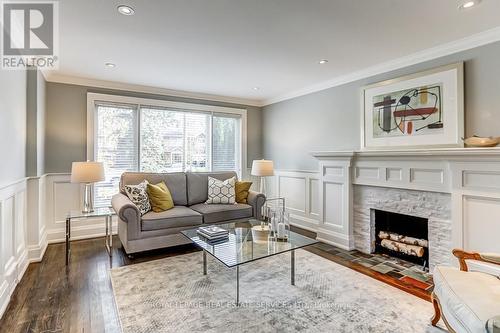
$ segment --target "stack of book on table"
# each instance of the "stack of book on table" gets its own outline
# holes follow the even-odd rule
[[[197,233],[210,243],[216,243],[226,241],[229,237],[229,232],[226,230],[216,226],[203,226],[205,227],[200,227],[197,229]]]

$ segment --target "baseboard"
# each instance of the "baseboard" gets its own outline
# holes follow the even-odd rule
[[[313,232],[317,233],[318,231],[318,224],[319,224],[318,220],[315,220],[305,217],[291,213],[290,214],[290,224],[297,227]]]
[[[17,282],[16,284],[21,281],[25,273],[29,266],[30,262],[27,250],[24,250],[18,261],[18,265]]]
[[[6,295],[7,292],[8,294],[8,287],[9,285],[7,281],[4,281],[0,287],[0,317],[1,319],[3,315],[9,304],[11,295]]]
[[[93,238],[104,237],[106,233],[105,232],[105,228],[102,223],[97,224],[85,226],[73,227],[71,230],[71,241],[78,240],[89,239]],[[47,235],[48,244],[60,243],[65,242],[65,228],[57,228],[49,231]],[[112,234],[115,235],[117,234],[117,225],[115,222],[112,227]]]
[[[46,251],[48,245],[47,236],[47,232],[44,230],[40,239],[39,244],[35,245],[28,246],[28,258],[30,263],[41,262]]]
[[[341,234],[331,231],[323,229],[319,229],[317,232],[317,240],[322,242],[328,244],[338,247],[345,250],[352,250],[355,248],[353,239],[349,239],[346,235]]]
[[[29,266],[30,262],[28,256],[28,251],[25,249],[16,261],[9,265],[8,272],[5,273],[9,278],[4,281],[0,287],[0,317],[1,319],[6,310],[10,302],[12,296],[18,284],[22,279]]]

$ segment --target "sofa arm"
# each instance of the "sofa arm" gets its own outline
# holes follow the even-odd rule
[[[121,220],[127,223],[138,223],[141,217],[140,212],[137,206],[125,195],[120,192],[112,197],[111,203],[113,208]]]
[[[266,199],[265,194],[250,190],[247,199],[248,204],[252,206],[253,208],[253,217],[260,220],[262,217],[262,211],[261,213],[262,207],[266,201]]]
[[[468,271],[466,260],[474,260],[491,264],[495,264],[500,265],[500,254],[490,253],[483,253],[467,252],[460,249],[454,249],[452,252],[455,257],[459,260],[460,268],[463,271]]]

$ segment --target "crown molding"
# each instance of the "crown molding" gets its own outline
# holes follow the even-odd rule
[[[481,46],[500,41],[500,26],[464,38],[421,51],[396,59],[341,76],[288,93],[264,100],[262,105],[265,106],[320,91],[352,82],[410,66],[424,62]]]
[[[262,101],[257,100],[209,94],[175,90],[149,86],[133,84],[102,80],[85,78],[81,77],[58,74],[52,71],[41,70],[46,81],[50,82],[68,84],[97,88],[135,92],[160,95],[210,101],[219,102],[250,106],[262,107],[263,105]]]

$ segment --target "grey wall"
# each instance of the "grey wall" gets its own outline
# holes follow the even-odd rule
[[[45,174],[45,130],[46,108],[46,83],[45,79],[40,71],[37,71],[37,133],[37,175],[39,176]]]
[[[45,113],[45,106],[46,84],[45,79],[39,70],[29,70],[27,73],[27,109],[26,160],[26,176],[39,176],[44,174],[44,169]]]
[[[248,130],[247,137],[248,146],[247,157],[248,164],[251,165],[252,160],[262,158],[261,108],[255,107],[210,101],[206,101],[158,95],[111,90],[75,85],[47,82],[46,89],[46,113],[45,146],[45,173],[69,172],[73,161],[86,160],[86,149],[87,141],[86,137],[87,97],[87,92],[101,93],[176,101],[183,102],[199,103],[216,106],[235,107],[247,109]]]
[[[317,161],[309,155],[310,151],[360,149],[361,88],[365,85],[432,68],[461,61],[465,61],[465,128],[466,136],[476,135],[487,136],[500,136],[500,42],[466,51],[395,71],[372,77],[264,107],[262,115],[263,131],[263,157],[273,159],[277,169],[301,170],[317,170]]]
[[[0,70],[0,154],[1,158],[0,167],[0,187],[25,177],[26,131],[26,107],[27,79],[25,70]]]

